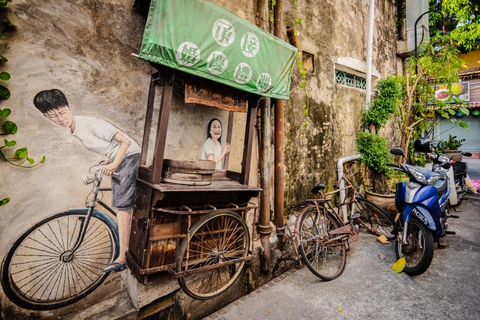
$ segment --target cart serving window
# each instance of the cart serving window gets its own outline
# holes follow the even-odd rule
[[[251,242],[249,228],[245,222],[248,211],[257,207],[250,203],[250,199],[257,196],[261,189],[249,185],[249,179],[256,109],[261,96],[288,100],[291,75],[296,57],[297,49],[211,2],[200,0],[152,0],[139,57],[151,62],[153,68],[149,92],[142,151],[142,159],[137,184],[137,196],[128,255],[128,264],[139,281],[147,283],[149,275],[162,271],[168,271],[178,278],[182,289],[196,299],[207,299],[220,294],[232,284],[240,273],[246,260],[251,259]],[[177,135],[169,126],[172,103],[177,107],[188,109],[198,105],[215,107],[223,119],[212,119],[207,130],[214,146],[221,135],[222,148],[230,145],[240,151],[241,158],[236,166],[228,150],[218,158],[204,157],[211,160],[189,160],[169,157],[180,153],[171,153],[166,157],[167,137]],[[202,285],[201,279],[213,272],[218,274],[217,280]],[[160,106],[155,110],[156,86],[162,87]],[[237,128],[242,123],[243,134],[232,134]],[[235,122],[235,115],[243,115],[242,121]],[[186,119],[187,123],[198,119]],[[240,148],[238,141],[244,143]]]

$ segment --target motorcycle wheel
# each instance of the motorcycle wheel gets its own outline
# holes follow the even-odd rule
[[[405,245],[397,239],[395,244],[397,260],[405,256],[406,264],[403,271],[410,275],[419,275],[425,272],[430,265],[433,258],[434,250],[434,244],[432,232],[421,222],[417,219],[412,217],[407,229],[407,244]]]

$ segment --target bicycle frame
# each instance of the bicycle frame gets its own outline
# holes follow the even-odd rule
[[[344,186],[333,191],[326,193],[319,191],[320,195],[324,197],[336,194],[342,191],[347,191],[351,189],[352,195],[351,199],[347,201],[347,194],[344,199],[340,199],[341,202],[339,204],[336,212],[329,202],[328,204],[329,208],[330,209],[337,214],[337,218],[341,218],[340,211],[342,208],[343,214],[343,224],[347,223],[348,219],[347,206],[355,202],[357,197],[359,193],[354,187],[352,183],[346,178],[346,171],[341,179],[337,181],[337,185],[342,185],[343,181]],[[353,213],[352,211],[350,215]],[[353,206],[352,209],[353,211]]]
[[[300,235],[298,231],[300,226],[300,221],[303,215],[308,211],[314,207],[319,214],[323,210],[330,212],[339,225],[342,226],[329,234],[337,234],[340,238],[346,234],[351,234],[354,229],[352,223],[348,223],[348,218],[345,211],[343,221],[340,215],[340,209],[346,209],[348,205],[356,201],[358,193],[350,181],[346,177],[347,172],[345,172],[341,179],[337,181],[337,185],[341,185],[342,181],[346,187],[339,188],[326,194],[319,190],[320,199],[307,199],[290,205],[289,207],[293,207],[306,206],[300,212],[296,213],[297,217],[293,233],[287,222],[285,224],[286,227],[277,229],[281,231],[286,228],[291,235],[286,237],[291,240],[294,240],[298,246],[300,243]],[[347,201],[347,197],[345,197],[339,205],[336,211],[330,202],[333,199],[325,197],[339,193],[344,190],[348,190],[352,189],[352,198]],[[298,257],[298,254],[296,247],[294,248]],[[290,215],[285,217],[287,221]],[[323,227],[326,231],[327,229],[325,225]],[[320,210],[320,206],[324,208]],[[338,241],[338,237],[334,239]],[[356,241],[353,237],[352,241]]]
[[[90,221],[92,215],[97,217],[105,222],[112,227],[115,232],[114,236],[117,246],[119,243],[118,227],[112,218],[105,213],[97,210],[95,210],[96,203],[100,204],[104,208],[113,215],[116,216],[116,212],[100,199],[98,199],[98,193],[101,191],[111,191],[111,188],[100,188],[101,183],[103,176],[103,171],[100,170],[97,177],[97,172],[95,175],[95,186],[93,190],[93,194],[92,201],[88,204],[86,208],[73,208],[68,210],[72,212],[79,212],[86,213],[85,219],[82,223],[82,227],[75,244],[68,254],[65,255],[61,258],[66,262],[70,260],[83,241]]]

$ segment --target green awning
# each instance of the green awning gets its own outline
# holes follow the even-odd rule
[[[294,47],[217,5],[205,0],[152,0],[146,26],[140,53],[140,58],[204,78],[219,82],[238,89],[268,97],[287,100],[289,96],[289,91],[292,71],[296,60],[298,50]]]

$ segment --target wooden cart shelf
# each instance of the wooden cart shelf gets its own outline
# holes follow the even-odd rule
[[[142,183],[154,189],[164,193],[172,193],[179,192],[177,193],[192,192],[228,192],[232,191],[237,192],[247,191],[255,192],[259,192],[263,189],[259,188],[241,184],[238,182],[230,179],[214,180],[211,185],[203,186],[192,186],[177,184],[166,183],[154,184],[148,182],[141,179],[137,179]]]

